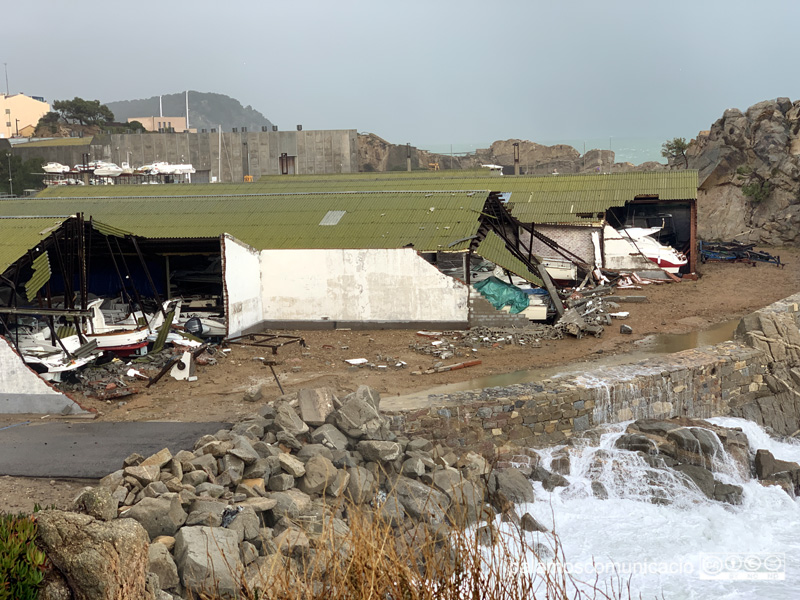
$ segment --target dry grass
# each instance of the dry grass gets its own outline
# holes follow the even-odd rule
[[[502,532],[496,524],[483,524],[463,529],[406,522],[404,527],[396,528],[381,518],[368,506],[351,507],[347,511],[349,531],[335,533],[331,518],[325,520],[321,535],[312,537],[309,548],[295,547],[268,557],[254,574],[252,564],[247,574],[241,574],[241,600],[497,600],[606,599],[631,598],[630,585],[618,577],[612,586],[601,586],[599,581],[580,582],[558,567],[566,562],[556,534],[528,534],[508,523]],[[203,600],[219,598],[217,594],[205,592],[197,595]],[[546,569],[536,569],[537,562],[547,565]]]

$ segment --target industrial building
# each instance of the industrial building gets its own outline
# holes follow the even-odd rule
[[[38,158],[45,162],[56,162],[66,165],[82,164],[87,154],[90,161],[98,160],[135,166],[160,162],[193,165],[196,171],[192,176],[192,183],[242,182],[247,179],[255,181],[267,175],[291,175],[358,173],[358,144],[356,130],[303,130],[277,131],[264,127],[262,131],[248,131],[244,128],[228,132],[213,131],[162,133],[105,134],[78,138],[55,138],[14,145],[13,152],[24,160]]]

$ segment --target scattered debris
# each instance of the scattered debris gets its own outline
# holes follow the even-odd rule
[[[369,362],[368,359],[364,358],[357,358],[355,359],[346,359],[345,362],[351,365],[356,366],[366,364]]]
[[[278,349],[288,344],[299,343],[301,347],[306,347],[305,341],[302,337],[267,333],[253,333],[246,335],[228,338],[227,342],[233,344],[270,348],[273,354],[277,354]]]
[[[746,244],[738,242],[722,242],[714,243],[700,240],[699,245],[701,262],[743,262],[751,264],[755,266],[757,262],[766,262],[782,268],[786,265],[780,261],[780,256],[775,256],[765,252],[754,250],[755,244]]]

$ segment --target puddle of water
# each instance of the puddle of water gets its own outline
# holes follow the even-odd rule
[[[683,334],[657,334],[646,337],[634,344],[636,348],[633,352],[605,357],[590,361],[572,363],[543,368],[524,370],[476,378],[460,382],[440,386],[402,396],[387,398],[380,403],[384,410],[419,407],[428,405],[428,396],[434,394],[445,394],[538,381],[563,374],[580,373],[600,368],[634,363],[661,354],[667,354],[720,343],[732,339],[740,320],[735,319],[714,325],[704,330],[690,332]]]
[[[652,354],[667,354],[700,347],[712,345],[731,340],[740,321],[738,318],[730,321],[719,323],[703,330],[697,330],[682,334],[661,334],[649,336],[635,343],[636,350]]]

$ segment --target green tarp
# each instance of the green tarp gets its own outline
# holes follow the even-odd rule
[[[510,306],[510,313],[515,314],[519,313],[529,306],[529,296],[516,286],[504,282],[493,276],[490,277],[474,284],[473,287],[481,293],[495,308],[499,310],[506,305]]]

